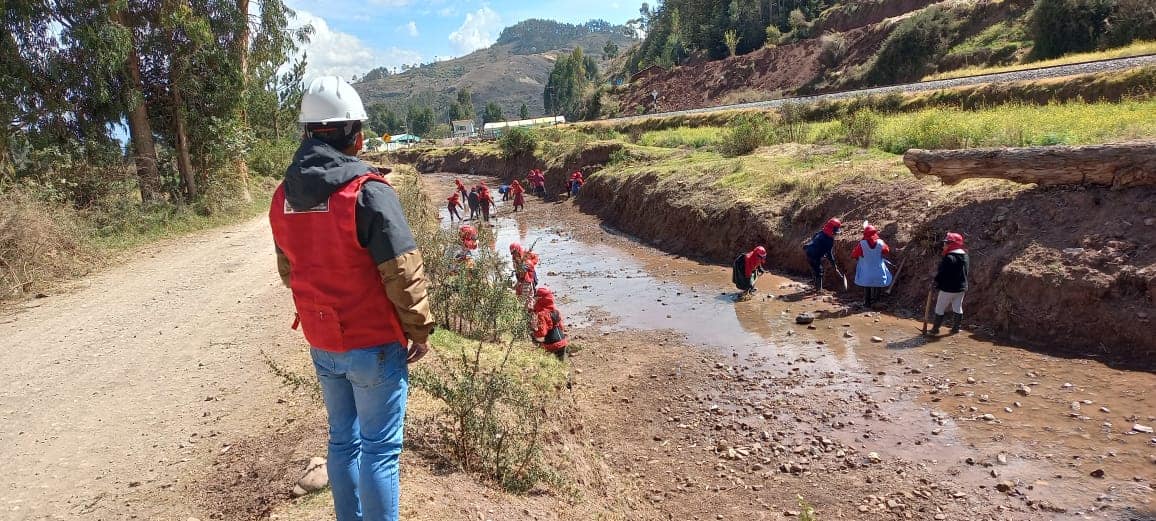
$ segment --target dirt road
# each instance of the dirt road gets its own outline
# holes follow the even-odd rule
[[[133,261],[87,279],[74,290],[33,301],[0,316],[0,336],[7,346],[0,355],[0,461],[5,462],[5,483],[0,491],[0,519],[122,519],[129,513],[146,518],[183,519],[197,514],[201,507],[183,491],[190,477],[205,474],[215,457],[239,441],[264,432],[283,415],[277,401],[278,383],[262,363],[261,349],[276,353],[290,336],[291,308],[275,272],[269,229],[263,218],[152,247]]]

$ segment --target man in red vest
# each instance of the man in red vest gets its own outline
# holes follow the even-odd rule
[[[280,275],[292,292],[297,313],[294,328],[300,326],[309,345],[328,414],[329,430],[328,472],[338,521],[392,521],[398,519],[399,482],[398,459],[402,448],[404,416],[408,391],[408,363],[417,362],[428,350],[427,341],[434,328],[429,306],[422,258],[396,194],[380,172],[354,157],[363,145],[362,122],[368,118],[357,92],[341,78],[330,76],[313,79],[302,99],[300,121],[304,127],[303,139],[273,199],[269,215],[274,238]]]

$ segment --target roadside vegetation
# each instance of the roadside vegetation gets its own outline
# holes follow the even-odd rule
[[[144,7],[136,3],[76,4],[39,3],[9,12],[2,23],[12,45],[2,45],[4,98],[0,100],[0,114],[6,123],[0,133],[0,238],[0,301],[48,292],[58,281],[91,271],[117,253],[160,238],[171,237],[247,218],[267,208],[272,177],[280,177],[296,145],[296,113],[303,87],[304,61],[293,59],[299,46],[308,41],[312,28],[288,29],[295,13],[279,1],[262,3],[262,16],[254,22],[238,11],[238,4]]]
[[[438,348],[410,374],[415,387],[438,404],[430,416],[418,417],[409,437],[421,453],[436,461],[475,474],[509,492],[524,493],[541,486],[562,486],[563,480],[546,454],[546,430],[557,418],[560,402],[556,399],[567,381],[564,365],[528,341],[528,315],[509,287],[510,268],[504,257],[490,246],[496,238],[488,227],[479,227],[479,245],[471,266],[464,266],[453,257],[458,247],[457,229],[441,228],[436,211],[414,170],[400,166],[398,187],[401,201],[423,255],[427,279],[432,282],[429,298],[439,329],[431,341]]]

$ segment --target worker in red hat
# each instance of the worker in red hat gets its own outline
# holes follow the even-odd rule
[[[537,286],[538,281],[536,269],[539,259],[538,255],[532,251],[525,250],[519,242],[512,242],[509,247],[514,273],[515,292],[517,296],[528,299],[532,295],[534,290]]]
[[[939,292],[935,307],[935,316],[930,335],[938,335],[949,307],[953,314],[951,333],[959,333],[963,317],[963,311],[962,302],[968,286],[967,280],[969,267],[969,257],[964,247],[964,237],[958,233],[952,232],[947,234],[943,242],[942,258],[934,282]]]
[[[732,267],[732,281],[741,292],[738,298],[748,297],[757,291],[755,284],[758,276],[764,272],[763,266],[766,261],[767,252],[764,246],[758,246],[749,252],[738,256],[735,260]]]
[[[878,297],[879,290],[890,285],[892,281],[892,275],[887,265],[885,257],[890,254],[890,248],[879,236],[878,230],[874,226],[866,224],[863,231],[863,237],[853,249],[851,257],[856,260],[855,284],[864,288],[864,307],[870,307]]]
[[[836,272],[840,274],[833,252],[835,241],[835,237],[841,230],[841,221],[837,218],[832,217],[825,224],[822,230],[816,233],[804,246],[807,259],[813,273],[814,290],[818,292],[822,291],[824,272],[822,262],[825,259],[829,260]]]
[[[452,224],[455,219],[459,221],[464,221],[457,209],[464,209],[464,207],[461,203],[460,197],[458,192],[454,192],[451,196],[447,198],[447,207]]]
[[[547,351],[553,354],[560,360],[564,360],[568,341],[562,316],[556,306],[554,296],[551,290],[546,287],[541,287],[536,290],[531,315],[532,336],[533,340]]]

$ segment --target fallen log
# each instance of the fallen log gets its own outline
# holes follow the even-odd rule
[[[1156,140],[1147,139],[1117,143],[1083,146],[1048,146],[1017,148],[996,148],[949,150],[933,150],[911,149],[904,154],[904,163],[917,178],[929,175],[940,178],[944,184],[955,184],[965,179],[978,178],[1003,179],[1021,183],[1033,183],[1043,186],[1066,185],[1098,185],[1119,188],[1143,186],[1156,186]]]

